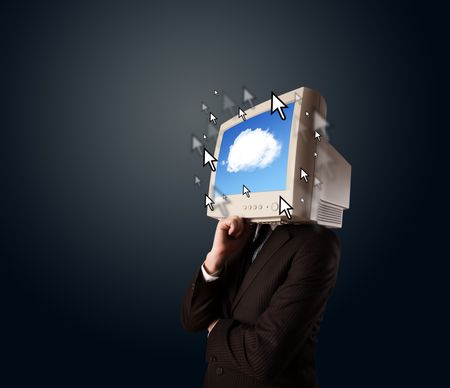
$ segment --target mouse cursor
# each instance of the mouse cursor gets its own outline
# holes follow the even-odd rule
[[[212,212],[214,209],[213,204],[214,206],[214,202],[206,193],[205,195],[205,205],[203,206],[208,207],[209,207],[209,208]]]
[[[209,121],[210,122],[214,123],[215,126],[217,123],[217,117],[215,116],[210,112]]]
[[[245,104],[248,102],[251,107],[253,108],[253,101],[255,98],[255,96],[245,87],[243,87],[243,103]]]
[[[200,156],[201,156],[201,149],[203,146],[202,142],[194,135],[192,135],[192,138],[191,151],[197,150]]]
[[[279,214],[280,216],[283,212],[289,218],[287,219],[291,219],[292,217],[291,211],[293,210],[293,207],[290,205],[280,196],[279,199]]]
[[[246,114],[239,106],[238,111],[238,116],[240,119],[241,117],[244,122],[246,119]]]
[[[244,185],[243,184],[242,194],[247,196],[249,199],[250,195],[250,190]]]
[[[214,163],[218,161],[217,160],[206,148],[204,148],[203,157],[203,166],[207,165],[208,163],[210,167],[213,172],[216,171],[216,168]]]
[[[283,110],[285,108],[287,108],[287,106],[284,102],[280,100],[278,96],[276,96],[274,92],[272,92],[271,99],[271,114],[273,114],[277,110],[282,120],[284,120],[287,118],[286,117]]]
[[[314,138],[320,141],[320,137],[321,137],[320,133],[316,131],[314,131]]]
[[[224,112],[229,111],[232,116],[233,108],[234,108],[236,104],[232,101],[230,97],[229,97],[225,94],[223,94],[223,102],[222,111]]]
[[[309,175],[302,169],[301,168],[300,175],[300,179],[304,179],[306,183],[307,181],[308,183],[308,177]]]

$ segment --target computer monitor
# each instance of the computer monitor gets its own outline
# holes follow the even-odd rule
[[[208,195],[215,204],[207,207],[207,215],[218,219],[231,215],[237,215],[258,223],[300,223],[314,221],[329,227],[341,227],[343,210],[349,208],[351,166],[345,160],[330,144],[323,128],[318,128],[318,119],[323,123],[326,116],[326,102],[319,93],[308,88],[302,87],[277,97],[287,106],[282,111],[284,118],[276,110],[272,112],[272,98],[246,111],[244,118],[236,116],[221,125],[219,132],[214,155],[217,160],[216,171],[211,171],[211,175]]]

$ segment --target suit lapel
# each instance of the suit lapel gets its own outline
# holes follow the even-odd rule
[[[287,228],[278,226],[273,232],[264,245],[245,275],[241,285],[236,295],[232,304],[231,312],[233,312],[241,299],[258,274],[264,266],[280,247],[284,245],[291,237],[291,236]]]

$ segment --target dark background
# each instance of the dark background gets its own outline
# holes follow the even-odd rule
[[[180,302],[185,288],[210,247],[215,223],[206,217],[202,202],[208,176],[198,157],[189,150],[192,132],[201,137],[206,130],[206,116],[200,112],[200,100],[218,110],[221,98],[213,95],[213,89],[224,90],[238,102],[245,84],[261,102],[269,98],[271,89],[280,94],[304,85],[319,90],[327,99],[332,142],[353,166],[351,209],[344,214],[344,228],[338,232],[342,245],[342,260],[337,288],[331,300],[320,334],[319,377],[323,387],[433,386],[442,358],[428,346],[439,344],[437,302],[430,294],[437,282],[435,265],[422,265],[436,254],[426,238],[433,233],[430,190],[435,149],[426,145],[439,141],[432,127],[439,82],[435,57],[443,24],[438,20],[443,11],[430,4],[393,4],[376,1],[347,3],[343,2],[168,2],[146,2],[10,3],[1,7],[2,108],[1,137],[1,178],[2,326],[0,385],[5,386],[170,386],[199,387],[206,365],[204,361],[205,333],[190,334],[183,331],[179,317]],[[194,172],[203,179],[201,189],[193,185]]]

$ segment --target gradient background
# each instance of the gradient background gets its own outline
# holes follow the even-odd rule
[[[286,190],[286,183],[287,165],[294,104],[289,104],[287,109],[283,109],[286,119],[282,121],[277,111],[272,115],[268,111],[240,123],[224,132],[218,159],[215,184],[225,195],[242,194],[243,184],[252,192],[257,192],[281,190]],[[230,147],[241,133],[247,129],[256,130],[258,127],[264,131],[269,131],[281,146],[279,156],[275,158],[268,166],[262,169],[258,168],[251,171],[228,172],[227,165],[221,163],[228,160],[230,151]]]
[[[244,84],[263,102],[272,90],[279,94],[304,85],[320,90],[327,100],[332,142],[353,166],[351,208],[344,216],[344,229],[338,232],[342,245],[342,259],[337,289],[332,297],[321,331],[318,358],[321,387],[362,387],[437,386],[445,358],[443,310],[437,296],[446,289],[437,274],[446,273],[445,256],[438,248],[440,229],[433,219],[440,215],[433,202],[443,200],[431,190],[439,163],[437,149],[443,124],[437,123],[440,79],[438,55],[444,12],[432,3],[395,5],[390,2],[294,2],[130,2],[32,2],[3,3],[0,15],[2,65],[1,200],[1,386],[200,387],[204,371],[205,333],[185,334],[179,320],[181,296],[211,245],[215,222],[204,215],[203,196],[207,181],[199,188],[193,184],[193,173],[204,179],[209,175],[196,154],[190,152],[191,134],[206,131],[206,115],[199,111],[202,100],[218,111],[213,89],[224,90],[238,102]]]

